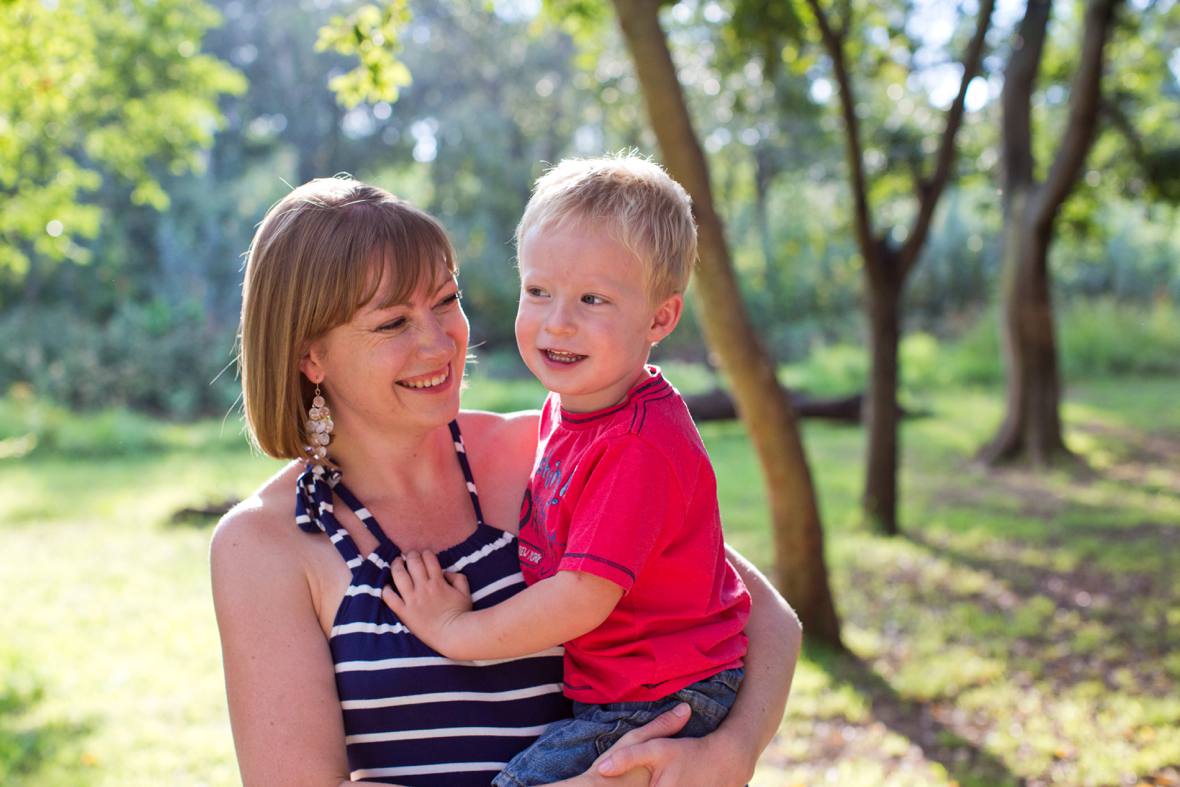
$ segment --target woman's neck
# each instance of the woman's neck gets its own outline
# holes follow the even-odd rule
[[[340,468],[350,489],[362,500],[392,495],[403,498],[427,493],[437,488],[440,478],[445,477],[441,471],[455,462],[453,442],[447,427],[441,426],[422,431],[399,430],[396,434],[383,434],[375,430],[367,431],[362,438],[339,435],[330,448],[331,456]]]

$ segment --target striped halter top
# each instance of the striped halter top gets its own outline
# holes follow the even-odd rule
[[[443,657],[413,636],[380,598],[380,589],[390,581],[390,563],[400,551],[342,481],[340,472],[311,464],[297,480],[296,522],[305,532],[325,532],[351,570],[351,582],[334,619],[329,641],[343,717],[351,779],[395,783],[409,787],[487,785],[514,755],[528,746],[551,722],[570,716],[569,704],[562,694],[562,649],[558,647],[524,658],[481,661],[454,661]],[[457,422],[449,424],[460,466],[465,477],[477,524],[475,533],[437,556],[446,570],[466,574],[476,610],[499,603],[523,589],[515,536],[485,524]],[[349,507],[379,543],[372,553],[363,557],[333,513],[334,497]]]

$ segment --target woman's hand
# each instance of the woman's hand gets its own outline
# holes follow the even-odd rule
[[[547,787],[645,787],[657,783],[652,780],[656,764],[647,762],[639,751],[639,757],[629,751],[648,743],[666,739],[680,731],[690,718],[691,712],[688,705],[683,703],[662,714],[647,724],[629,732],[598,758],[584,774],[553,784]],[[609,776],[601,771],[602,766],[609,760],[611,764]]]
[[[670,712],[662,715],[652,722],[624,736],[594,763],[592,770],[603,776],[619,776],[637,769],[648,771],[650,787],[742,787],[750,778],[743,747],[732,746],[723,731],[717,731],[703,738],[671,738],[689,719],[691,712],[688,704],[680,704]]]

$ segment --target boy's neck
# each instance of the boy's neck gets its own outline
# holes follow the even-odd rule
[[[571,413],[590,413],[616,406],[626,400],[634,388],[642,382],[655,376],[656,372],[646,362],[630,379],[629,383],[621,388],[621,393],[617,387],[575,396],[557,394],[562,409]]]

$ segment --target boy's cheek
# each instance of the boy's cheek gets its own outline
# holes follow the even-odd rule
[[[515,323],[515,332],[518,339],[531,336],[536,333],[536,327],[537,323],[536,316],[530,308],[522,305],[518,310],[517,317]]]

